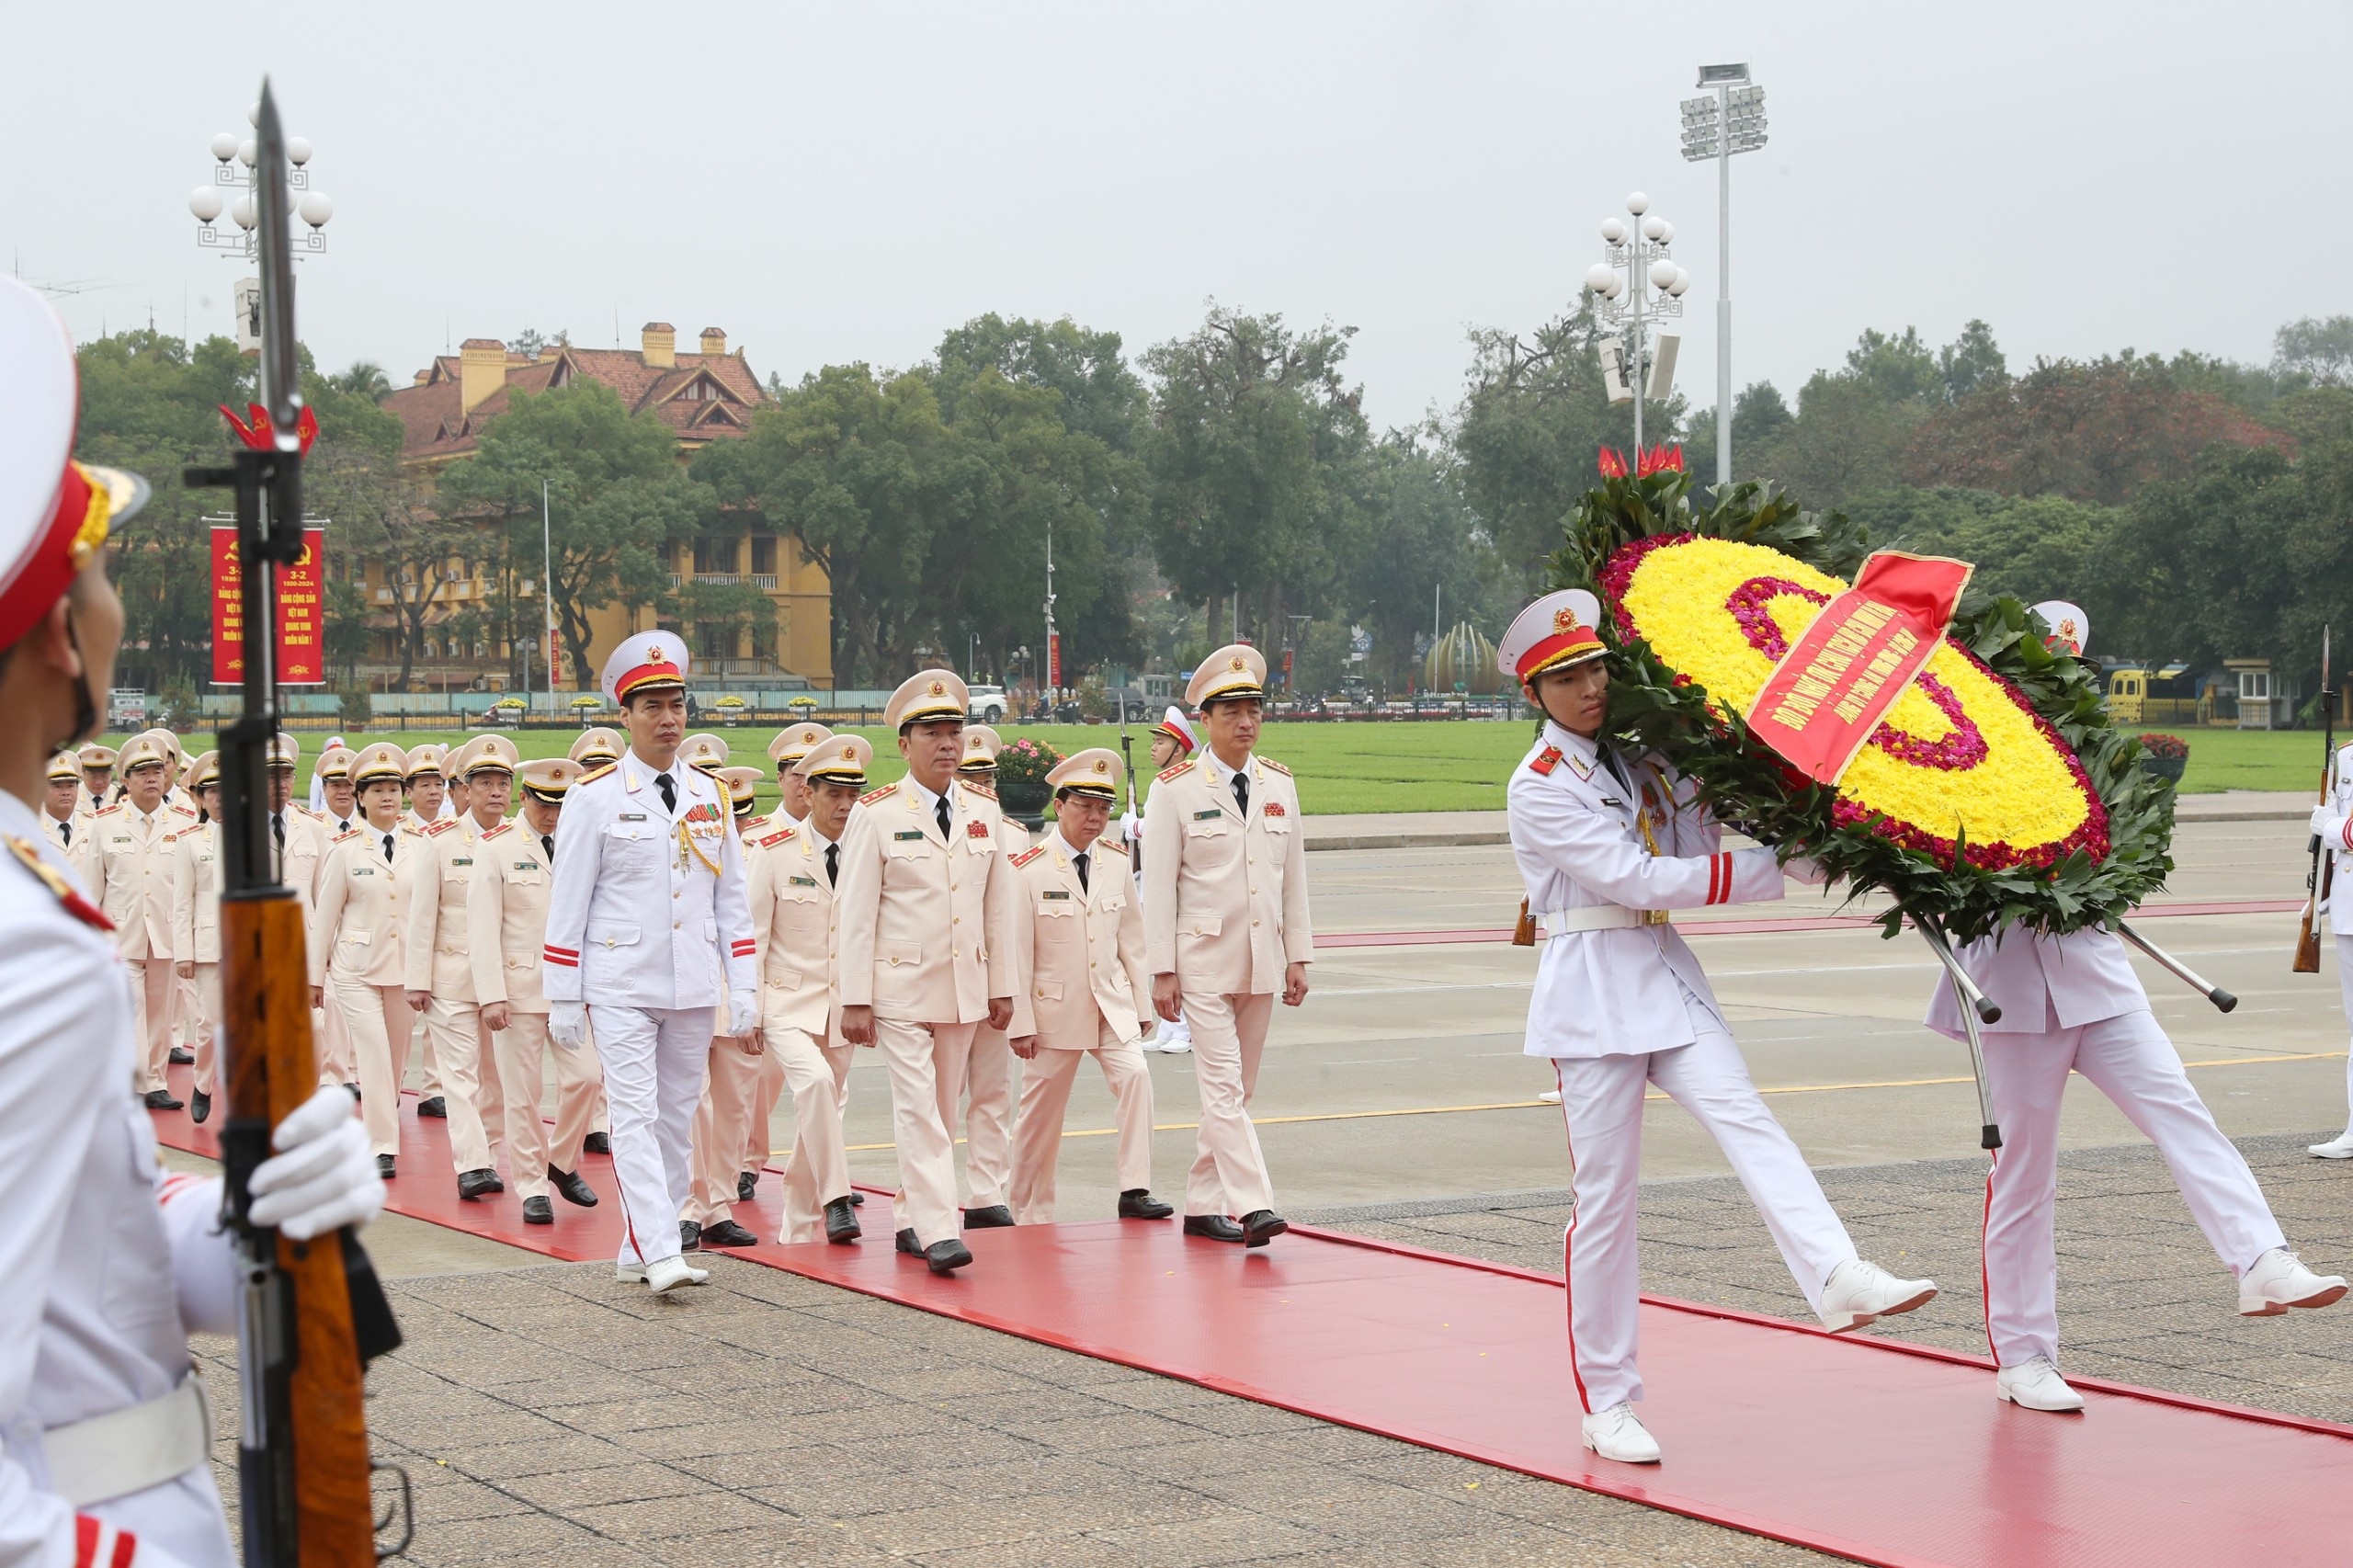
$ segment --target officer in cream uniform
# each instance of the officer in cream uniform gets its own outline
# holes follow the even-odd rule
[[[216,1078],[215,1030],[222,1020],[219,937],[221,829],[219,819],[219,756],[209,751],[197,759],[188,776],[188,785],[207,820],[173,835],[172,949],[180,979],[195,983],[197,1020],[191,1119],[200,1124],[208,1119]]]
[[[964,1089],[965,1162],[970,1198],[962,1216],[966,1229],[1003,1227],[1016,1222],[1008,1199],[1011,1176],[1011,1138],[1016,1099],[1014,1059],[1006,1030],[983,1022],[977,1030],[968,1062]],[[964,754],[956,772],[959,782],[996,802],[996,778],[1002,738],[992,726],[968,723],[963,732]],[[1011,857],[1029,848],[1029,835],[1024,825],[1002,814],[1001,806],[995,832],[1000,854]]]
[[[82,860],[90,836],[85,830],[80,806],[83,792],[76,759],[71,752],[60,752],[51,759],[46,771],[46,788],[40,815],[44,835],[73,863],[85,888],[90,881]]]
[[[1253,755],[1263,711],[1266,662],[1255,648],[1234,643],[1204,658],[1188,686],[1188,701],[1202,712],[1209,744],[1199,756],[1161,771],[1147,800],[1143,889],[1146,957],[1159,1017],[1189,1021],[1200,1104],[1197,1157],[1188,1179],[1185,1233],[1260,1247],[1288,1227],[1273,1208],[1271,1184],[1248,1108],[1276,996],[1293,1007],[1304,1002],[1313,949],[1297,791],[1287,767]]]
[[[1930,1280],[1900,1280],[1861,1259],[1799,1151],[1759,1098],[1696,957],[1666,918],[1672,909],[1783,897],[1783,871],[1771,849],[1721,850],[1721,830],[1694,800],[1694,787],[1654,757],[1627,757],[1606,738],[1608,668],[1593,595],[1570,589],[1545,596],[1519,613],[1497,648],[1500,670],[1546,718],[1540,734],[1507,786],[1508,827],[1530,908],[1547,935],[1531,998],[1525,1051],[1554,1064],[1574,1173],[1575,1204],[1564,1244],[1570,1289],[1570,1344],[1586,1447],[1608,1460],[1655,1463],[1660,1449],[1632,1410],[1643,1391],[1636,1361],[1639,1285],[1636,1210],[1643,1097],[1654,1084],[1686,1108],[1715,1139],[1757,1207],[1806,1299],[1835,1333],[1921,1306],[1936,1293]]]
[[[150,735],[141,735],[125,744],[118,763],[128,786],[123,800],[95,812],[92,888],[111,923],[131,973],[137,1025],[143,1050],[141,1087],[150,1108],[182,1109],[165,1083],[176,983],[170,947],[171,836],[195,822],[194,814],[169,804],[165,794],[169,766],[167,748]]]
[[[137,1065],[125,971],[108,922],[35,818],[48,756],[95,725],[111,679],[123,619],[105,569],[108,528],[137,504],[136,482],[70,462],[75,392],[74,351],[63,326],[31,289],[0,278],[0,1273],[7,1288],[0,1335],[0,1560],[41,1568],[229,1568],[237,1561],[212,1473],[200,1381],[192,1376],[188,1332],[233,1333],[237,1279],[217,1180],[158,1171],[153,1126],[129,1092]],[[270,1132],[276,1154],[254,1173],[252,1219],[301,1242],[370,1220],[383,1201],[347,1096],[335,1090],[304,1103]]]
[[[1049,773],[1058,824],[1039,845],[1013,858],[1024,880],[1024,919],[1016,926],[1021,984],[1016,997],[1012,1051],[1026,1062],[1014,1152],[1013,1199],[1020,1224],[1049,1223],[1054,1219],[1055,1176],[1068,1097],[1083,1056],[1094,1056],[1115,1098],[1120,1218],[1165,1220],[1175,1210],[1150,1195],[1153,1082],[1138,1044],[1143,1019],[1152,1017],[1141,907],[1122,843],[1104,835],[1125,778],[1120,757],[1105,747],[1076,752]]]
[[[1980,1025],[1989,1099],[2004,1138],[1988,1172],[1982,1246],[1987,1338],[1997,1366],[1996,1397],[2023,1408],[2057,1412],[2080,1411],[2085,1402],[2059,1372],[2055,1230],[2060,1111],[2071,1071],[2092,1083],[2157,1147],[2195,1220],[2222,1263],[2237,1276],[2237,1309],[2245,1316],[2268,1316],[2333,1304],[2347,1292],[2346,1278],[2314,1274],[2293,1254],[2241,1153],[2221,1131],[2188,1080],[2177,1050],[2155,1019],[2120,936],[2096,927],[2055,938],[2010,926],[1958,950],[1961,966],[2003,1014],[1995,1023]],[[2052,628],[2053,651],[2081,656],[2089,636],[2083,613],[2055,605],[2036,607]],[[1932,1030],[1959,1040],[1966,1032],[1949,975],[1940,975],[1926,1022]]]
[[[811,788],[797,764],[834,734],[826,725],[803,721],[780,731],[767,749],[780,791],[778,810],[748,824],[758,838],[766,839],[803,821],[810,812]],[[769,1158],[769,1131],[775,1110],[787,1089],[787,1073],[779,1056],[772,1050],[762,1052],[743,1161],[736,1183],[737,1201],[749,1201]],[[756,852],[749,858],[755,876],[763,855]],[[847,1077],[842,1078],[842,1102],[846,1111]]]
[[[617,646],[601,673],[604,696],[623,711],[631,746],[620,762],[587,773],[568,793],[543,954],[551,1038],[562,1048],[580,1047],[593,1024],[604,1071],[624,1224],[616,1273],[623,1279],[642,1279],[655,1294],[709,1278],[684,1261],[678,1216],[690,1195],[690,1128],[714,1034],[745,1035],[756,1028],[756,973],[741,847],[727,802],[716,781],[678,760],[686,728],[687,650],[676,633],[634,634]],[[724,1005],[728,1017],[714,1028],[714,1012]]]

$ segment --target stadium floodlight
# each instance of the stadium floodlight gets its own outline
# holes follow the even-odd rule
[[[1751,82],[1746,62],[1699,66],[1697,86],[1713,91],[1681,102],[1682,152],[1687,161],[1716,160],[1720,167],[1719,297],[1717,307],[1717,483],[1725,485],[1731,481],[1732,426],[1731,308],[1729,276],[1730,159],[1734,155],[1764,147],[1768,140],[1764,89]]]
[[[1658,329],[1665,319],[1679,317],[1690,277],[1670,258],[1674,227],[1663,215],[1650,210],[1649,198],[1637,191],[1626,199],[1633,225],[1613,215],[1599,224],[1607,258],[1591,266],[1584,279],[1597,319],[1619,331],[1597,345],[1609,403],[1632,403],[1636,450],[1643,445],[1643,402],[1670,396],[1678,336]]]

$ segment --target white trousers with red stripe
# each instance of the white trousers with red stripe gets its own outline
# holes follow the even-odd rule
[[[691,1124],[700,1097],[712,1039],[713,1008],[654,1009],[597,1003],[587,1009],[604,1074],[609,1111],[612,1159],[625,1221],[618,1262],[649,1263],[681,1254],[678,1220],[691,1189]]]
[[[1574,1171],[1574,1202],[1564,1241],[1570,1346],[1579,1395],[1588,1415],[1643,1395],[1637,1362],[1639,1307],[1638,1193],[1644,1095],[1653,1083],[1700,1122],[1722,1149],[1764,1220],[1810,1306],[1818,1305],[1823,1286],[1838,1265],[1857,1256],[1855,1247],[1802,1154],[1757,1095],[1737,1045],[1711,1009],[1684,988],[1683,1002],[1698,1037],[1693,1043],[1651,1053],[1555,1060]]]
[[[86,1506],[74,1522],[74,1568],[144,1568],[164,1563],[177,1568],[233,1568],[238,1559],[230,1540],[222,1504],[209,1466],[199,1466],[174,1480],[128,1495]]]
[[[2050,1033],[1987,1033],[1983,1039],[1990,1098],[2004,1141],[1988,1174],[1983,1250],[1988,1344],[1998,1366],[2012,1367],[2040,1355],[2057,1360],[2055,1210],[2061,1106],[2070,1070],[2082,1074],[2158,1147],[2201,1231],[2223,1263],[2238,1274],[2285,1238],[2242,1154],[2222,1134],[2189,1082],[2171,1042],[2148,1011],[2138,1010],[2097,1023]]]

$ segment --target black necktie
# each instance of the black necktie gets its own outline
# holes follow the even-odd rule
[[[70,846],[73,829],[73,824],[70,818],[61,822],[60,830],[62,836],[62,841],[65,846]]]
[[[547,863],[551,868],[554,852],[553,847],[554,841],[551,835],[541,835],[540,840]]]
[[[950,813],[947,798],[943,794],[937,801],[935,814],[943,840],[947,841],[949,837],[949,828]]]
[[[825,862],[829,886],[837,884],[839,846],[838,842],[827,844],[825,851]]]
[[[1089,856],[1085,852],[1080,852],[1073,857],[1073,864],[1082,886],[1083,892],[1091,892],[1089,881]]]
[[[1231,788],[1242,812],[1246,816],[1249,801],[1249,783],[1246,775],[1237,771],[1231,779]]]
[[[665,801],[666,811],[675,815],[676,801],[676,785],[670,775],[666,772],[656,775],[655,782]]]
[[[285,842],[285,822],[281,815],[273,812],[271,819],[272,831],[278,849],[282,854]]]
[[[392,864],[394,858],[395,837],[392,833],[387,832],[382,835],[383,856],[388,865]]]

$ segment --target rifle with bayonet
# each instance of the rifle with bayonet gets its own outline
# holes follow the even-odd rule
[[[298,373],[285,136],[267,80],[259,97],[253,181],[262,307],[259,382],[267,436],[236,453],[233,468],[187,470],[187,485],[235,490],[243,621],[242,715],[220,734],[222,858],[221,934],[225,1119],[220,1134],[224,1175],[223,1220],[239,1261],[240,1494],[245,1568],[361,1568],[379,1560],[370,1455],[362,1403],[364,1362],[399,1345],[399,1331],[367,1256],[349,1229],[304,1244],[250,1222],[250,1182],[277,1125],[315,1093],[320,1080],[312,1034],[303,912],[295,891],[281,882],[271,828],[270,751],[279,729],[276,664],[278,573],[299,560],[303,546],[301,397]],[[401,1540],[381,1555],[395,1555],[408,1544],[406,1477],[400,1476]]]
[[[2310,838],[2308,848],[2307,902],[2304,907],[2290,972],[2317,973],[2319,969],[2321,926],[2332,892],[2334,855],[2316,832]],[[2331,657],[2329,629],[2325,625],[2322,655],[2320,702],[2324,720],[2324,766],[2319,793],[2319,804],[2327,805],[2334,791],[2335,751],[2333,733],[2335,694],[2330,685]]]

